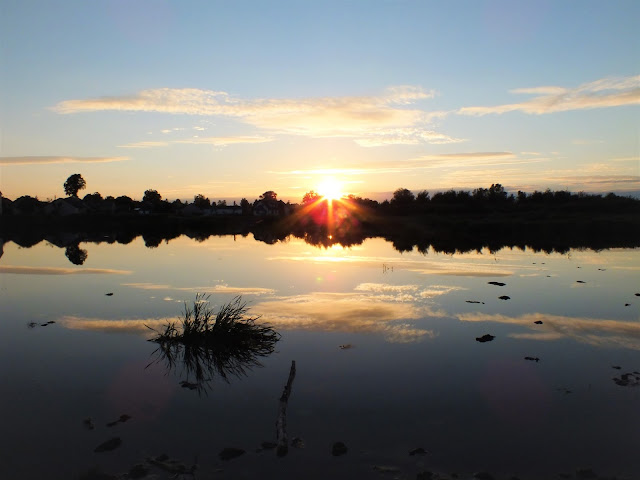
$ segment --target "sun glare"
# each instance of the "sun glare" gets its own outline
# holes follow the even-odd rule
[[[320,195],[329,200],[333,200],[340,199],[344,194],[342,190],[342,184],[334,178],[327,178],[319,185],[317,190]]]

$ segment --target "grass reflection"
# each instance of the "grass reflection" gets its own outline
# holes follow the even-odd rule
[[[228,382],[231,377],[244,377],[251,368],[261,366],[259,359],[273,353],[280,336],[270,325],[256,323],[260,316],[249,316],[246,304],[238,296],[215,313],[208,302],[209,297],[198,293],[192,307],[185,304],[180,322],[167,322],[161,331],[147,327],[155,332],[155,336],[149,340],[159,345],[152,355],[154,358],[150,364],[163,363],[169,371],[181,371],[185,377],[181,382],[182,387],[196,390],[200,393],[206,392],[211,381],[217,376]]]

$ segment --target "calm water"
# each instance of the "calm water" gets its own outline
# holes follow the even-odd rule
[[[640,250],[572,251],[568,254],[548,254],[517,250],[456,254],[398,252],[385,240],[371,238],[358,247],[319,249],[298,240],[270,245],[249,238],[226,236],[200,242],[181,237],[150,250],[139,238],[129,244],[79,244],[88,254],[83,266],[71,264],[64,250],[43,242],[27,250],[7,242],[0,262],[1,411],[0,478],[76,478],[93,468],[113,474],[126,473],[131,466],[164,453],[187,464],[199,463],[198,478],[415,478],[417,472],[428,470],[466,475],[486,470],[501,478],[554,478],[559,473],[588,467],[601,474],[640,478],[640,388],[634,387],[640,367]],[[186,374],[154,363],[146,325],[158,327],[168,319],[177,319],[185,302],[193,302],[197,292],[210,294],[210,301],[216,308],[240,294],[253,312],[274,326],[282,336],[274,352],[242,378],[212,378],[206,395],[179,386]],[[298,367],[287,409],[288,437],[301,437],[305,448],[291,448],[287,456],[279,459],[273,450],[258,451],[263,441],[275,441],[278,404],[293,359]],[[219,460],[218,453],[227,446],[245,449],[245,455],[229,461]],[[123,441],[114,451],[95,453],[95,447],[114,436]],[[332,457],[331,446],[337,441],[346,443],[348,454]],[[484,333],[496,336],[492,342],[476,342]],[[124,413],[133,418],[107,428]],[[82,421],[90,416],[96,428],[89,430]],[[613,381],[627,373],[628,386]],[[381,473],[375,466],[391,467],[392,473]],[[408,455],[419,447],[428,454]],[[160,470],[152,470],[160,479],[168,476]]]

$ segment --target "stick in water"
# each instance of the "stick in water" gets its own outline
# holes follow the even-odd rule
[[[276,421],[277,439],[277,456],[285,456],[288,452],[288,442],[286,430],[286,410],[289,397],[291,393],[292,385],[296,372],[295,361],[292,361],[289,376],[283,392],[279,402],[278,416]]]

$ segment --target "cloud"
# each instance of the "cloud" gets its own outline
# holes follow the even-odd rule
[[[121,148],[149,148],[166,147],[175,144],[204,144],[218,146],[226,146],[234,144],[244,144],[263,143],[272,141],[273,139],[269,137],[255,136],[238,136],[234,137],[194,137],[180,140],[164,141],[144,141],[118,146]]]
[[[518,94],[537,95],[532,99],[524,102],[487,107],[466,107],[459,109],[457,113],[464,115],[482,116],[489,114],[501,114],[516,111],[537,115],[576,110],[614,107],[640,104],[640,76],[616,78],[606,78],[583,84],[574,88],[567,88],[552,86],[513,89],[511,93]]]
[[[171,143],[162,141],[143,141],[119,146],[117,147],[121,148],[144,148],[163,147],[167,146]]]
[[[446,115],[446,112],[430,112],[410,107],[419,101],[435,97],[435,92],[425,90],[420,87],[404,85],[387,88],[380,96],[317,97],[294,99],[241,99],[220,91],[193,89],[177,89],[165,88],[144,90],[134,95],[67,100],[59,103],[52,108],[56,112],[62,114],[103,111],[126,111],[215,116],[227,117],[272,133],[321,137],[339,137],[350,138],[364,146],[376,146],[393,144],[444,143],[453,143],[462,141],[426,128],[427,124],[434,118]]]
[[[56,156],[21,156],[19,157],[0,157],[0,165],[19,165],[42,164],[53,164],[76,163],[100,163],[117,162],[129,160],[129,157],[78,157]]]
[[[254,136],[238,136],[236,137],[195,137],[190,139],[178,140],[172,143],[189,144],[208,144],[216,146],[225,146],[233,144],[247,144],[271,142],[274,139],[270,137]]]
[[[466,313],[457,315],[459,320],[469,322],[491,322],[520,325],[529,328],[534,333],[513,333],[508,336],[515,338],[541,340],[554,340],[562,338],[571,338],[582,343],[603,347],[621,347],[640,351],[640,323],[632,321],[623,321],[603,319],[585,318],[537,313],[530,313],[515,317],[498,314]],[[543,321],[543,325],[535,325],[534,321]]]
[[[280,171],[270,171],[270,173],[285,175],[301,175],[308,176],[329,175],[344,176],[379,175],[398,173],[416,172],[429,169],[447,169],[467,167],[472,168],[483,167],[506,166],[512,165],[519,166],[549,162],[549,158],[536,156],[532,158],[521,157],[511,152],[465,152],[463,153],[437,154],[427,155],[404,161],[382,162],[366,164],[351,167],[347,166],[335,168],[315,168]],[[469,184],[474,188],[478,186],[477,179],[477,170],[471,170]],[[493,169],[487,172],[490,176],[489,183],[495,183],[496,171]],[[451,188],[450,184],[448,179],[444,184],[444,188]]]
[[[126,270],[86,268],[67,268],[45,267],[15,266],[7,265],[2,265],[0,268],[0,273],[7,274],[36,275],[71,275],[94,274],[105,274],[128,275],[134,272]]]

